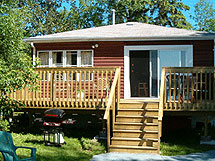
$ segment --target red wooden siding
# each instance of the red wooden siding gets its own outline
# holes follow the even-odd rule
[[[201,40],[203,41],[194,41],[193,48],[194,48],[193,52],[194,52],[193,58],[194,64],[194,66],[214,66],[214,41],[209,41],[211,40],[205,41]]]
[[[121,67],[121,96],[123,99],[124,93],[124,43],[122,42],[99,42],[99,47],[95,49],[94,54],[94,66],[117,66]]]
[[[193,61],[194,66],[213,66],[214,64],[214,55],[213,51],[214,47],[214,40],[181,40],[179,41],[130,41],[122,42],[124,41],[108,42],[104,42],[106,41],[100,42],[68,42],[62,43],[64,42],[56,43],[41,43],[35,44],[37,50],[88,50],[92,50],[92,45],[96,44],[100,45],[98,47],[94,49],[94,66],[120,66],[121,68],[121,98],[123,98],[124,94],[124,46],[135,45],[193,45]]]

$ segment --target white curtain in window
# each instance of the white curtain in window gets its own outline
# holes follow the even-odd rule
[[[44,65],[49,65],[49,53],[47,52],[41,52],[40,51],[39,56],[41,63],[42,67]]]
[[[52,63],[55,67],[57,63],[57,53],[56,52],[52,52],[52,56],[53,62]]]
[[[92,51],[81,51],[81,65],[84,66],[91,66],[92,64]]]

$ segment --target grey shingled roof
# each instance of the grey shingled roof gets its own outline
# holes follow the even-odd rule
[[[215,34],[211,33],[181,29],[176,28],[159,26],[155,25],[135,22],[127,22],[129,23],[124,23],[120,24],[112,25],[83,29],[64,32],[49,35],[32,37],[25,39],[25,41],[30,42],[49,42],[56,41],[54,42],[69,41],[123,41],[140,40],[144,41],[149,40],[177,40],[210,39],[215,39]]]

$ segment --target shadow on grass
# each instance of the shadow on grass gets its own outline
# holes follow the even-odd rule
[[[197,131],[190,129],[179,129],[181,130],[169,131],[165,131],[161,139],[161,149],[162,155],[183,155],[192,153],[203,152],[211,150],[214,150],[215,146],[207,145],[200,145],[200,135]]]
[[[65,153],[64,153],[57,151],[53,151],[53,153],[51,154],[47,153],[47,154],[40,155],[42,154],[37,154],[37,161],[87,161],[91,159],[92,157],[93,156],[85,153],[79,153],[74,156],[68,155]],[[19,156],[20,159],[24,159],[30,157],[27,155],[19,155]]]
[[[38,144],[44,144],[44,141],[40,140],[26,140],[23,142],[27,143]]]

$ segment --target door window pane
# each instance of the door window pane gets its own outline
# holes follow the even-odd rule
[[[67,51],[66,56],[66,65],[69,66],[77,66],[77,51]]]
[[[63,66],[63,52],[52,52],[53,64],[55,66]]]
[[[41,62],[41,66],[48,66],[49,64],[49,53],[47,52],[39,52],[39,57]]]
[[[81,51],[81,66],[92,66],[92,51]]]
[[[135,51],[130,51],[130,79],[131,93],[131,97],[149,97],[150,95],[150,90],[149,79],[150,73],[149,69],[150,57],[150,51],[143,51],[145,50],[139,51],[139,50],[137,51],[133,50]]]
[[[161,75],[162,67],[179,67],[181,63],[181,52],[176,50],[175,51],[173,50],[169,50],[165,51],[160,51],[160,73]]]

